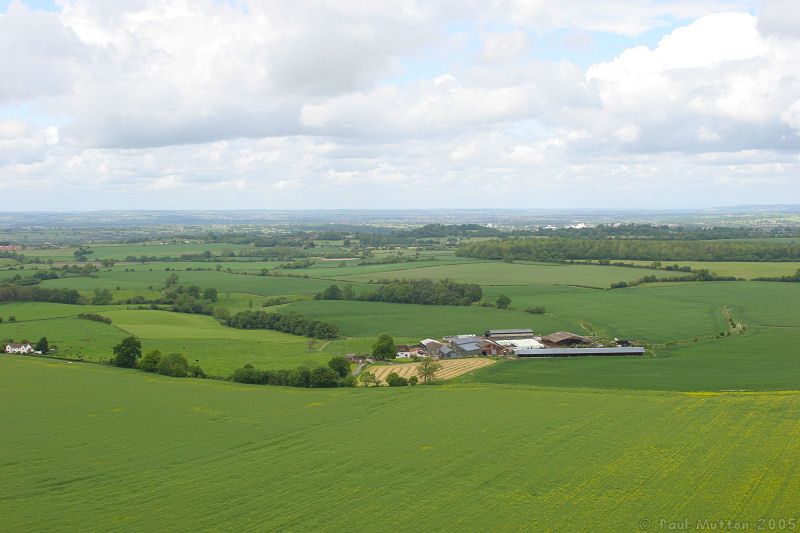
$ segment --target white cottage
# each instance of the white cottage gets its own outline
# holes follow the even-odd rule
[[[34,353],[34,348],[28,343],[22,344],[10,343],[5,344],[5,352],[8,353],[23,354],[27,354]]]

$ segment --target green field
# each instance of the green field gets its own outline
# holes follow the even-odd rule
[[[447,263],[440,265],[405,269],[401,272],[348,274],[343,271],[334,278],[348,281],[363,282],[385,278],[399,278],[418,279],[422,278],[441,279],[449,279],[459,282],[477,283],[483,286],[513,285],[571,285],[591,287],[606,288],[616,281],[631,281],[650,274],[659,277],[668,277],[685,274],[658,270],[595,265],[576,265],[545,263],[506,263],[498,261],[488,262],[472,262],[464,263]]]
[[[0,402],[8,408],[1,410],[0,514],[5,531],[84,530],[122,531],[275,530],[308,531],[372,530],[419,531],[422,520],[427,531],[636,531],[645,520],[696,523],[697,519],[754,521],[760,518],[798,519],[800,427],[797,422],[800,398],[798,393],[701,394],[542,389],[519,386],[461,385],[404,389],[295,390],[163,377],[105,367],[5,356],[0,357]]]
[[[796,262],[712,262],[690,261],[677,261],[679,262],[665,261],[664,265],[671,265],[676,264],[680,266],[687,266],[695,270],[706,269],[719,275],[724,276],[734,276],[739,278],[750,279],[761,277],[776,277],[793,275],[800,267],[800,263]],[[652,263],[647,261],[627,261],[635,264],[648,265]]]

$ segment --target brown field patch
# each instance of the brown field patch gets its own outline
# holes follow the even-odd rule
[[[494,360],[485,358],[464,358],[466,359],[447,360],[439,361],[443,368],[436,373],[436,379],[443,380],[451,379],[494,363]],[[364,370],[373,373],[384,385],[386,382],[386,377],[392,372],[396,372],[402,377],[409,378],[417,374],[418,363],[402,363],[404,364],[384,365],[373,365]]]

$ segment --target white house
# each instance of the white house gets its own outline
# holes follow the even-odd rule
[[[8,353],[25,354],[34,353],[34,348],[28,343],[24,344],[8,343],[5,346],[5,352]]]

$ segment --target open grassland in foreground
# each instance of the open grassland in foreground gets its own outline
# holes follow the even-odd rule
[[[756,523],[757,518],[797,518],[800,489],[800,393],[659,393],[468,385],[369,389],[302,390],[162,377],[92,365],[1,356],[0,361],[0,448],[4,449],[0,469],[0,514],[4,531],[97,530],[107,531],[290,530],[299,531],[377,529],[404,531],[435,530],[458,531],[636,531],[642,520],[690,521],[725,518]],[[368,463],[378,453],[392,460]]]
[[[442,368],[436,372],[436,380],[448,380],[468,373],[492,364],[496,361],[491,359],[481,358],[466,358],[468,359],[448,360],[438,361]],[[391,365],[373,365],[368,367],[366,371],[370,372],[377,377],[384,384],[389,373],[396,372],[400,377],[409,378],[413,376],[418,376],[418,363],[402,363]]]

